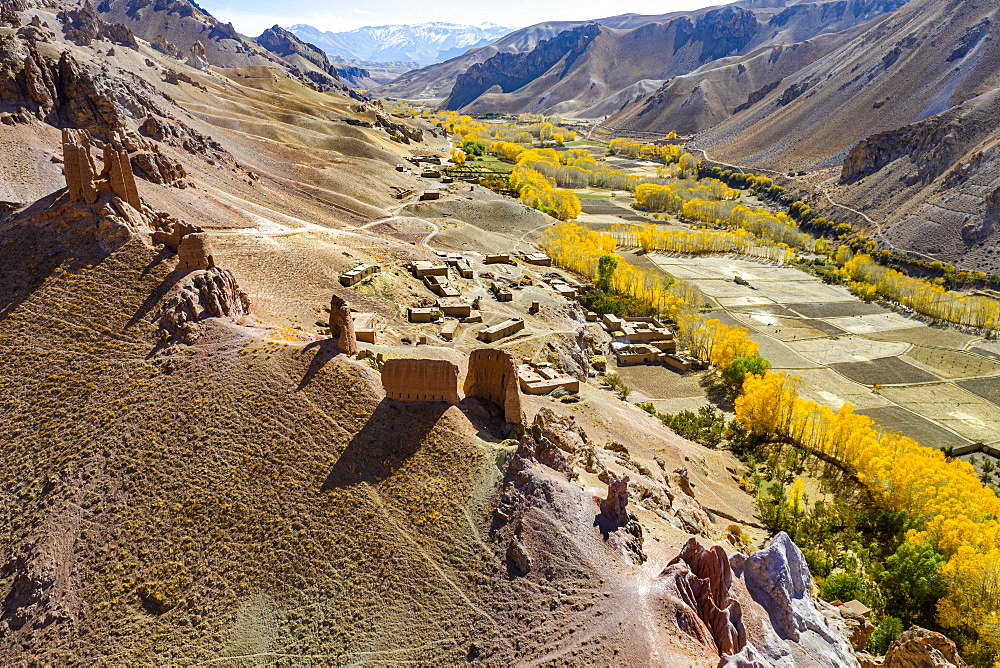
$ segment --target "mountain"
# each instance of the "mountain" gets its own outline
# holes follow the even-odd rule
[[[303,40],[315,44],[332,56],[379,62],[396,61],[413,61],[422,65],[440,62],[461,54],[468,50],[485,46],[509,33],[513,30],[486,22],[476,26],[435,22],[413,25],[368,26],[345,32],[325,32],[308,25],[301,24],[292,26],[287,29]]]
[[[994,250],[1000,238],[1000,44],[997,33],[1000,11],[996,4],[967,0],[912,0],[833,52],[780,81],[751,104],[699,134],[693,143],[720,160],[780,171],[807,172],[789,183],[808,193],[827,193],[836,201],[866,214],[876,225],[843,208],[831,207],[825,195],[815,197],[815,203],[828,217],[855,223],[870,230],[882,244],[954,261],[958,267],[990,272],[1000,271],[1000,260]],[[636,128],[661,129],[668,115],[648,114],[649,122],[627,110],[607,123],[632,122]],[[635,103],[640,107],[650,104],[649,99]]]
[[[792,72],[827,54],[855,34],[857,27],[903,4],[904,0],[837,0],[817,11],[800,11],[802,4],[785,8],[732,5],[695,11],[647,22],[635,28],[613,28],[598,22],[576,27],[537,43],[530,52],[497,54],[459,74],[444,107],[478,113],[536,112],[594,118],[610,114],[650,90],[682,77],[691,77],[766,49],[770,58],[789,51],[777,68]],[[721,86],[729,96],[742,96],[742,103],[754,91],[727,80]],[[697,100],[691,110],[709,106],[708,113],[725,111],[712,105],[714,101]],[[748,68],[737,64],[733,70],[739,78]]]
[[[274,65],[279,61],[251,41],[238,34],[231,24],[223,24],[189,0],[102,0],[96,6],[96,10],[102,20],[128,27],[135,35],[152,43],[157,43],[161,50],[176,57],[188,58],[192,48],[204,51],[203,58],[211,65],[226,67],[243,67],[253,65]],[[89,2],[84,5],[84,11],[90,6]]]
[[[305,76],[321,87],[328,87],[336,84],[339,80],[338,71],[330,62],[326,54],[316,46],[304,42],[291,33],[276,25],[261,34],[255,41],[261,46],[299,68]],[[362,78],[366,75],[360,72],[351,74]]]
[[[470,50],[449,60],[406,73],[395,80],[378,88],[374,94],[389,98],[416,99],[445,99],[450,93],[457,77],[473,66],[501,53],[522,53],[531,51],[541,42],[552,38],[564,31],[573,29],[588,23],[594,23],[614,28],[632,28],[677,15],[673,14],[650,16],[632,14],[625,14],[587,22],[567,21],[545,22],[514,31],[490,45]]]

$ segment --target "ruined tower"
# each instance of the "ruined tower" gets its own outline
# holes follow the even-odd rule
[[[215,266],[211,243],[206,233],[200,231],[187,234],[181,237],[177,247],[178,259],[177,269],[181,271],[190,271],[208,269]]]
[[[121,135],[116,132],[112,140],[104,146],[104,170],[101,176],[106,179],[110,190],[136,210],[141,210],[141,204],[127,151],[123,147]]]
[[[86,131],[74,129],[63,129],[62,134],[62,141],[65,179],[70,200],[94,204],[101,192],[110,191],[137,211],[141,211],[142,206],[127,152],[122,145],[123,138],[117,131],[112,140],[105,144],[103,153],[104,163],[102,171],[98,175],[91,151],[90,135]]]
[[[503,349],[484,348],[473,351],[469,359],[469,365],[464,389],[466,397],[476,396],[498,405],[504,412],[506,423],[521,423],[521,407],[516,364],[511,354]]]
[[[359,351],[350,306],[346,300],[334,294],[331,300],[329,327],[333,338],[339,338],[338,346],[343,353],[350,355],[356,355]]]

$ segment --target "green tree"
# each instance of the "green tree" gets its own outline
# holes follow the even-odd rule
[[[467,140],[461,146],[462,151],[468,155],[475,156],[481,156],[485,154],[487,149],[486,145],[482,142],[479,141]]]
[[[724,381],[731,387],[738,390],[742,387],[747,374],[762,376],[771,368],[770,362],[757,354],[735,358],[722,373]]]
[[[600,257],[598,264],[597,276],[595,280],[595,287],[599,290],[605,292],[610,292],[611,283],[618,264],[617,260],[613,255],[607,254]]]
[[[879,580],[882,585],[891,610],[904,618],[925,623],[932,620],[934,607],[937,601],[944,593],[939,573],[940,568],[947,560],[930,545],[914,545],[903,542],[895,552],[886,559],[885,568],[879,575]]]

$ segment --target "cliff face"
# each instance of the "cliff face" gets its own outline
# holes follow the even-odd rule
[[[891,131],[874,134],[862,140],[855,145],[845,159],[842,167],[840,180],[842,184],[851,183],[876,172],[891,162],[904,158],[908,159],[913,168],[905,179],[908,185],[931,181],[951,166],[960,155],[961,136],[975,130],[964,126],[950,114],[944,114]]]
[[[574,61],[601,32],[601,27],[596,24],[589,24],[562,33],[551,39],[542,41],[530,52],[521,54],[499,53],[484,62],[471,66],[465,73],[458,76],[450,95],[444,104],[445,109],[461,109],[491,88],[498,85],[504,93],[515,91],[546,72],[558,63],[563,62],[564,69],[569,69]]]
[[[690,33],[690,41],[702,44],[699,61],[706,62],[730,55],[745,48],[756,35],[760,26],[754,13],[736,6],[728,6],[722,9],[711,11],[699,18]],[[675,41],[674,50],[675,52],[685,45],[684,41]]]

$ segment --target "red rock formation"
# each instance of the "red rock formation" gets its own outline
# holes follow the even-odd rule
[[[490,348],[477,349],[470,355],[468,372],[464,388],[466,397],[476,396],[495,403],[504,411],[505,419],[508,423],[520,423],[522,419],[520,397],[516,367],[512,355],[505,350]]]
[[[677,618],[680,628],[704,645],[715,648],[721,656],[737,654],[748,645],[741,604],[731,595],[733,575],[728,556],[722,547],[716,545],[707,551],[692,537],[660,575],[674,578],[682,604],[677,608]]]
[[[422,359],[407,359],[397,358],[387,360],[382,368],[381,377],[387,398],[403,402],[430,401],[444,401],[457,404],[459,400],[458,393],[458,366],[446,360]]]
[[[353,320],[349,303],[334,293],[331,300],[329,324],[332,338],[338,339],[338,346],[343,353],[350,355],[355,355],[359,352]]]

